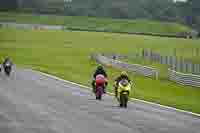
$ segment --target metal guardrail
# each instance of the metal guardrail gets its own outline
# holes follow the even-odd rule
[[[99,54],[93,54],[92,53],[91,58],[94,60],[98,63],[116,68],[129,71],[130,72],[134,72],[140,74],[144,76],[149,77],[156,79],[158,79],[159,72],[157,71],[159,70],[150,67],[144,66],[137,64],[130,64],[116,60],[111,59],[106,57]]]
[[[101,64],[114,67],[122,70],[126,70],[130,72],[134,72],[140,74],[144,76],[150,77],[158,80],[159,72],[157,69],[145,66],[144,66],[137,64],[130,64],[116,60],[114,60],[110,58],[103,56],[99,54],[92,54],[91,57],[94,60],[98,63]],[[179,84],[184,85],[195,87],[200,87],[200,76],[198,75],[190,74],[186,74],[178,72],[174,70],[168,69],[168,74],[169,80],[173,81]]]
[[[199,75],[187,74],[182,73],[174,71],[175,70],[168,69],[169,80],[174,81],[177,83],[184,85],[195,87],[200,87],[200,77]]]

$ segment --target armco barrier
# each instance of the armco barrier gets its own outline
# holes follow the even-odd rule
[[[130,72],[134,72],[140,74],[144,76],[150,77],[156,79],[158,79],[158,74],[159,74],[158,70],[157,70],[153,68],[144,66],[137,64],[130,64],[126,63],[116,60],[111,59],[106,57],[99,54],[93,54],[92,53],[91,58],[94,60],[98,63],[101,64],[114,67],[115,68],[121,69],[122,70],[126,70]]]
[[[200,87],[200,77],[199,75],[187,74],[182,73],[174,71],[175,70],[168,69],[169,80],[174,81],[177,83],[184,85],[195,87]]]

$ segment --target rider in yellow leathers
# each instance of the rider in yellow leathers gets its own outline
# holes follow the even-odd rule
[[[118,76],[115,80],[114,86],[115,90],[115,96],[118,97],[118,89],[119,83],[122,79],[126,79],[131,85],[131,81],[129,77],[128,76],[128,75],[126,71],[122,71],[124,72],[121,72],[120,76]]]

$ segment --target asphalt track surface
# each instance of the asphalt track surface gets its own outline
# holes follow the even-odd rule
[[[135,101],[136,102],[130,102],[127,109],[122,109],[118,107],[118,103],[113,97],[106,95],[104,96],[102,101],[96,101],[94,96],[89,90],[81,88],[78,86],[74,85],[45,76],[38,72],[26,69],[27,70],[18,70],[12,73],[11,77],[6,77],[2,72],[0,75],[0,133],[200,133],[200,117],[185,113],[178,112],[174,110]]]

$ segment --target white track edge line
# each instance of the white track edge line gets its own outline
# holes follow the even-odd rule
[[[177,111],[184,113],[185,113],[196,116],[200,117],[200,114],[187,111],[179,109],[172,107],[168,107],[170,106],[163,105],[156,103],[146,101],[134,98],[129,98],[132,100],[138,101],[144,103],[158,106],[169,109]],[[77,83],[62,79],[62,78],[57,77],[53,75],[48,74],[43,72],[37,71],[37,72],[41,73],[41,74],[46,76],[49,77],[53,78],[54,79],[59,80],[64,82],[69,83],[73,85],[74,85],[84,88],[91,89],[93,89],[87,86],[82,85]],[[113,93],[107,92],[107,94],[114,95]]]

